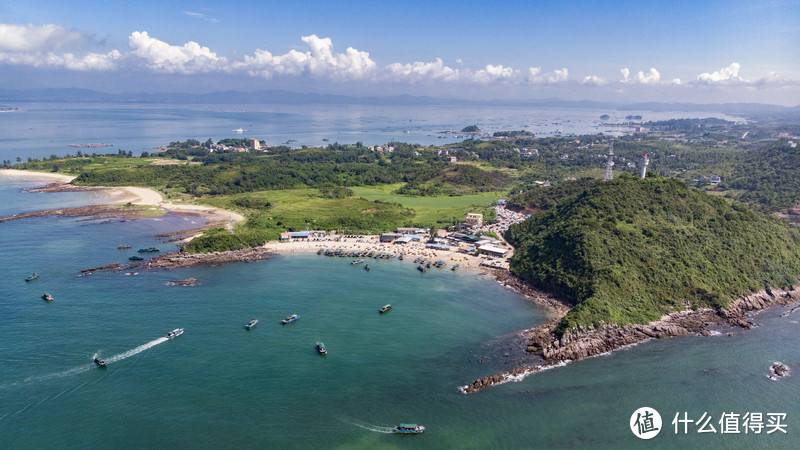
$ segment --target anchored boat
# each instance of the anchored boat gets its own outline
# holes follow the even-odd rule
[[[384,313],[388,311],[392,308],[391,304],[386,304],[386,305],[379,309],[379,313]]]
[[[38,273],[32,273],[30,276],[26,277],[26,278],[25,282],[34,280],[40,277]]]
[[[317,348],[318,353],[322,355],[326,355],[327,354],[327,350],[323,342],[317,342],[316,346]]]
[[[300,317],[296,314],[294,314],[291,316],[281,320],[281,324],[286,324],[291,323],[295,321]]]

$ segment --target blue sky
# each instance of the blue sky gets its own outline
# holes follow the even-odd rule
[[[111,92],[201,92],[224,90],[284,89],[293,91],[361,95],[413,94],[452,98],[559,98],[573,100],[691,102],[754,102],[800,105],[800,0],[774,1],[495,1],[491,2],[459,1],[241,1],[231,2],[142,0],[135,2],[8,0],[0,4],[0,88],[79,87]]]

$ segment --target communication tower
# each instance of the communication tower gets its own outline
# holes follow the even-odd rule
[[[649,159],[647,155],[647,153],[645,153],[642,158],[641,165],[641,171],[640,176],[643,180],[646,177],[647,167],[649,163]]]
[[[614,160],[613,141],[611,141],[609,145],[608,159],[607,159],[605,175],[604,176],[604,181],[608,181],[613,179],[613,172]]]

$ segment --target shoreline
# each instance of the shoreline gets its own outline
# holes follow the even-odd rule
[[[478,379],[467,385],[459,387],[460,393],[473,394],[485,388],[514,381],[520,381],[528,375],[584,359],[602,355],[652,339],[659,339],[693,334],[704,337],[712,335],[713,328],[723,325],[748,329],[753,325],[747,318],[748,313],[762,310],[781,305],[789,307],[800,302],[800,284],[787,289],[769,289],[745,296],[741,296],[730,304],[726,310],[718,311],[710,309],[680,311],[674,312],[646,325],[606,325],[598,329],[592,328],[581,329],[577,332],[566,332],[560,339],[555,336],[554,331],[560,319],[556,318],[534,328],[517,332],[526,337],[527,344],[526,353],[538,355],[542,360],[542,364],[523,366]],[[796,306],[781,314],[782,318],[800,310],[800,306]]]
[[[2,169],[0,173],[0,177],[4,176],[15,179],[47,182],[47,186],[31,189],[31,192],[99,192],[108,198],[111,205],[122,205],[153,206],[163,209],[168,212],[189,213],[197,214],[207,219],[209,224],[215,226],[222,226],[229,229],[236,223],[244,221],[245,217],[238,213],[214,207],[195,204],[181,203],[177,201],[165,201],[160,193],[152,189],[133,186],[76,186],[69,183],[77,177],[68,175],[13,169]],[[106,205],[90,205],[77,208],[87,212],[95,207],[101,208]],[[188,240],[200,234],[195,234],[186,239]],[[64,209],[55,211],[65,211],[69,209]],[[104,214],[109,212],[103,209]]]

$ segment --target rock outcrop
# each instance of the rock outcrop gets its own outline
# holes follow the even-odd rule
[[[528,337],[526,352],[538,354],[542,359],[542,365],[521,367],[479,379],[461,389],[465,394],[473,393],[492,385],[506,383],[551,366],[603,354],[623,347],[654,338],[658,339],[697,333],[705,336],[710,335],[705,328],[713,324],[723,323],[744,328],[750,328],[752,324],[747,320],[746,313],[763,309],[776,305],[790,305],[800,301],[800,290],[797,286],[787,289],[770,289],[748,296],[743,296],[732,302],[726,310],[719,311],[710,309],[680,311],[665,316],[661,319],[646,325],[629,325],[623,326],[608,324],[598,328],[586,327],[567,331],[560,337],[556,336],[555,329],[558,324],[558,319],[551,320],[533,329],[522,332]],[[777,363],[771,367],[776,376],[782,376],[789,371],[786,366]]]

